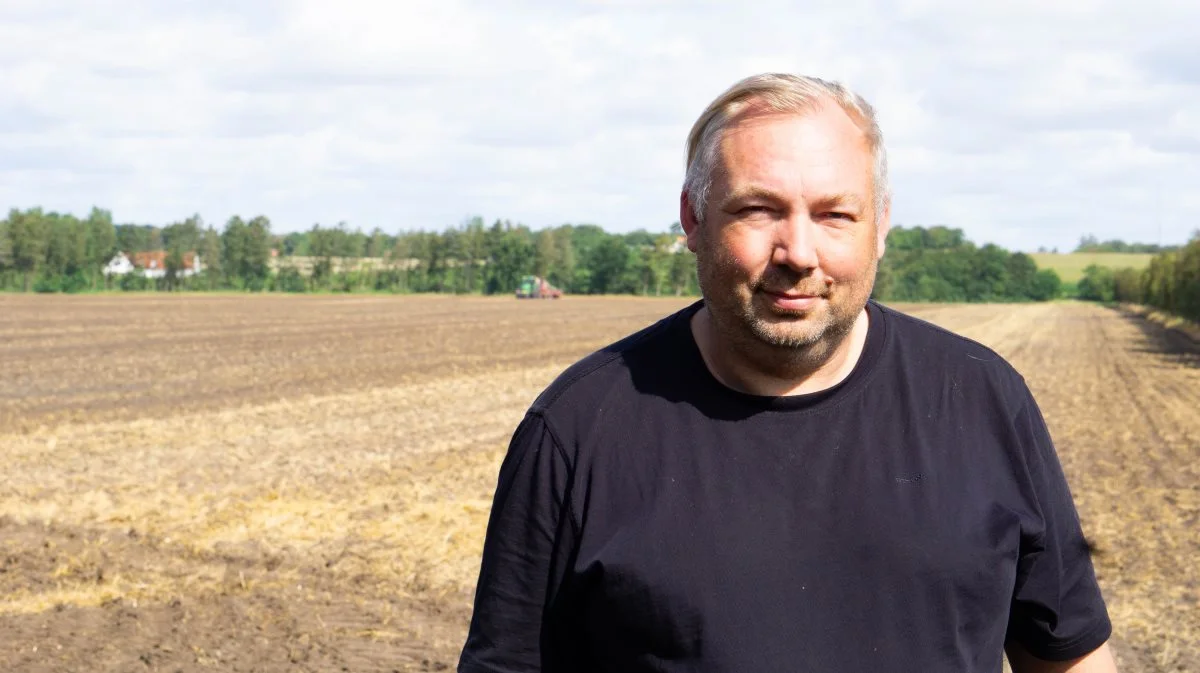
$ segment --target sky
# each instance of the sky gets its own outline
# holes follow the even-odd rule
[[[842,81],[876,106],[890,160],[894,225],[958,226],[976,243],[993,242],[1015,250],[1072,249],[1083,235],[1156,243],[1183,243],[1200,222],[1200,3],[1165,0],[1057,0],[753,3],[702,1],[510,2],[135,0],[4,0],[0,10],[0,208],[42,208],[84,215],[93,205],[109,209],[117,222],[168,224],[196,213],[218,227],[232,215],[267,215],[278,234],[341,222],[367,230],[443,230],[476,215],[539,227],[592,222],[612,231],[664,231],[677,218],[686,133],[708,102],[742,77],[761,72],[793,72]]]

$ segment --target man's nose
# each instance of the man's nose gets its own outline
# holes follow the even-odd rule
[[[772,260],[775,264],[788,266],[798,271],[806,271],[817,267],[818,261],[816,250],[816,225],[806,213],[795,214],[780,222],[778,226],[775,247]]]

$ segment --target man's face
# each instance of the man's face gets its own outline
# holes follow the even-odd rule
[[[804,115],[746,112],[724,133],[703,223],[682,213],[690,247],[697,255],[699,280],[707,306],[719,331],[739,340],[749,336],[773,346],[797,349],[820,345],[835,346],[850,329],[870,295],[888,224],[887,212],[876,214],[873,209],[872,157],[864,134],[836,104],[828,104]]]

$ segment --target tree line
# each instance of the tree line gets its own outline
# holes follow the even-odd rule
[[[535,231],[524,225],[500,219],[487,226],[479,216],[443,231],[415,231],[391,235],[376,229],[368,233],[341,224],[330,227],[315,225],[307,231],[275,235],[267,217],[232,217],[219,229],[196,216],[164,226],[113,223],[111,212],[94,207],[86,218],[35,209],[13,210],[0,223],[0,291],[79,292],[106,290],[232,290],[298,292],[431,292],[492,294],[513,292],[523,275],[539,275],[572,294],[698,295],[694,257],[678,246],[678,224],[663,232],[608,233],[595,224],[563,225]],[[165,276],[151,279],[137,273],[106,277],[102,270],[118,252],[129,253],[165,251]],[[379,263],[339,269],[339,260],[368,258]],[[199,255],[202,271],[186,274],[189,255]],[[302,256],[310,262],[306,267],[291,263]]]
[[[1039,268],[1030,256],[1020,252],[1013,253],[993,244],[978,246],[967,240],[962,230],[943,226],[925,227],[897,227],[890,231],[887,241],[887,251],[880,265],[874,296],[885,301],[975,302],[1042,301],[1058,297],[1062,286],[1060,278],[1053,270]]]
[[[477,217],[445,230],[406,232],[393,236],[377,230],[368,234],[339,225],[328,229],[316,226],[305,232],[292,233],[281,238],[280,285],[293,291],[303,291],[305,287],[338,291],[383,290],[399,292],[426,292],[502,294],[514,292],[521,277],[536,274],[570,294],[698,295],[694,258],[678,247],[678,226],[657,234],[643,230],[622,234],[610,233],[593,224],[568,224],[536,230],[507,220],[495,220],[490,226]],[[383,269],[364,269],[335,272],[334,259],[383,258],[388,262]],[[286,262],[289,256],[306,257],[316,260],[308,279]]]
[[[1156,255],[1145,269],[1137,270],[1128,268],[1115,270],[1094,265],[1088,267],[1078,285],[1080,298],[1103,302],[1118,301],[1149,305],[1193,321],[1200,321],[1200,230],[1197,230],[1186,245]]]
[[[1144,253],[1155,254],[1177,250],[1181,246],[1164,245],[1144,243],[1132,243],[1116,239],[1101,242],[1095,235],[1085,235],[1080,240],[1074,251],[1078,253],[1096,253],[1100,252],[1117,253]]]
[[[538,275],[570,294],[699,295],[694,256],[681,247],[678,222],[661,232],[610,233],[593,224],[568,224],[536,230],[504,219],[487,224],[479,216],[440,231],[415,231],[390,234],[377,229],[366,232],[340,224],[284,234],[273,234],[268,217],[232,217],[219,228],[195,216],[163,226],[114,223],[110,212],[96,207],[84,218],[36,209],[12,210],[0,224],[0,291],[81,292],[101,290],[230,290],[296,292],[421,292],[511,294],[523,275]],[[958,229],[946,227],[896,227],[889,233],[887,253],[880,264],[874,295],[877,300],[951,302],[1042,301],[1058,297],[1064,288],[1053,270],[1039,270],[1030,256],[989,244],[976,246]],[[1143,302],[1185,315],[1195,315],[1197,242],[1160,254],[1144,272],[1092,270],[1080,285],[1084,298]],[[129,254],[164,250],[166,271],[164,278],[146,278],[139,274],[105,277],[101,270],[118,251]],[[195,275],[183,274],[185,257],[199,254],[203,269]],[[345,260],[374,261],[368,265],[344,264]]]

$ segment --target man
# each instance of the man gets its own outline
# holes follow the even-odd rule
[[[473,617],[459,671],[691,671],[1000,672],[1005,649],[1017,672],[1115,672],[1106,642],[1112,631],[1070,493],[1039,410],[1019,374],[990,349],[869,301],[889,224],[886,160],[881,134],[870,105],[835,82],[785,75],[762,75],[741,81],[711,104],[692,128],[680,213],[689,248],[697,255],[702,301],[571,366],[535,401],[517,430],[501,470],[484,549]]]

